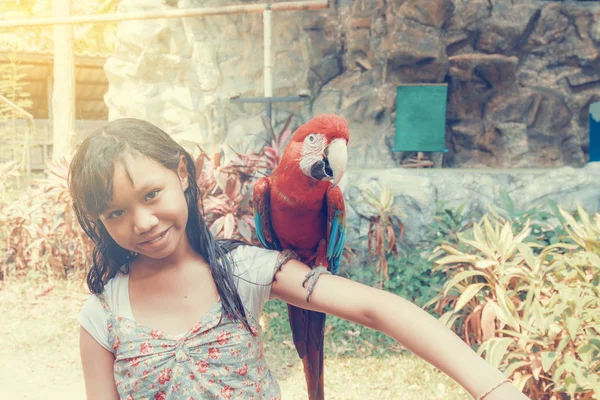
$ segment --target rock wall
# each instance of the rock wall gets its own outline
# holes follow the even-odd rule
[[[328,10],[274,13],[273,22],[274,95],[292,95],[307,89],[311,95],[307,102],[275,104],[274,120],[280,125],[291,112],[295,115],[292,127],[296,127],[314,115],[331,111],[346,117],[351,125],[350,163],[353,167],[380,168],[397,166],[405,154],[393,153],[396,86],[402,83],[449,83],[446,138],[449,151],[443,162],[446,167],[541,167],[582,166],[587,160],[589,103],[600,100],[600,3],[518,0],[337,0]],[[111,86],[105,98],[112,119],[122,116],[133,116],[150,120],[182,140],[201,144],[208,152],[215,148],[246,150],[258,147],[263,127],[260,118],[263,106],[230,104],[229,97],[238,94],[245,97],[263,95],[263,27],[261,13],[197,18],[122,22],[119,26],[115,53],[104,66]],[[120,12],[222,5],[222,0],[121,0]],[[248,3],[252,1],[230,0],[227,4]]]
[[[443,204],[444,208],[455,210],[464,204],[464,213],[477,220],[490,211],[489,206],[502,209],[501,191],[505,192],[513,199],[515,210],[522,211],[528,210],[536,206],[548,206],[548,200],[553,200],[560,206],[567,210],[575,210],[579,205],[592,214],[600,211],[600,163],[589,163],[583,168],[567,167],[543,170],[539,169],[533,170],[511,169],[499,170],[481,169],[477,170],[443,169],[423,169],[417,170],[400,168],[380,170],[370,169],[350,169],[340,184],[345,196],[347,207],[347,222],[349,242],[356,248],[365,248],[369,222],[359,215],[370,216],[374,213],[367,207],[361,194],[365,188],[378,196],[384,186],[390,188],[395,198],[394,205],[405,214],[399,217],[405,226],[405,240],[409,243],[416,243],[423,239],[428,227],[434,220],[435,213]],[[551,212],[550,207],[545,210]]]

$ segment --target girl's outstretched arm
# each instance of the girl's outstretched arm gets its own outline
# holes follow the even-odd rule
[[[498,383],[505,380],[505,376],[479,356],[460,338],[436,319],[414,304],[400,297],[385,291],[369,287],[338,276],[321,275],[310,297],[310,302],[306,301],[307,290],[301,285],[310,268],[297,260],[290,260],[277,272],[271,291],[271,296],[296,306],[337,316],[379,331],[393,338],[413,353],[440,369],[461,385],[475,398],[483,394]],[[485,400],[515,400],[529,399],[509,383],[504,383],[486,396]]]

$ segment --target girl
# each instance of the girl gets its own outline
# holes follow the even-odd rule
[[[87,299],[79,316],[81,357],[88,399],[203,399],[207,398],[240,399],[280,399],[279,387],[265,363],[258,321],[262,305],[271,297],[297,306],[338,316],[385,333],[453,378],[476,398],[513,400],[527,398],[506,381],[502,373],[489,365],[448,329],[424,311],[400,297],[335,276],[325,275],[318,280],[308,304],[302,283],[309,267],[278,252],[231,242],[215,241],[199,213],[195,165],[191,156],[168,135],[150,123],[134,119],[119,119],[107,124],[104,129],[89,136],[78,149],[70,166],[69,185],[79,223],[94,243],[93,264],[86,280],[93,294]]]

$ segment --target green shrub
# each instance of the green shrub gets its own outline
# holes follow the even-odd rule
[[[480,346],[478,350],[489,362],[504,369],[517,386],[536,399],[560,398],[564,393],[574,400],[600,395],[600,278],[600,215],[596,215],[593,222],[584,210],[578,209],[579,222],[567,212],[558,209],[562,226],[554,230],[544,225],[534,235],[529,218],[521,226],[522,230],[512,233],[520,221],[509,221],[497,215],[486,216],[469,231],[459,235],[460,243],[468,247],[466,252],[451,244],[441,244],[433,256],[438,267],[449,276],[441,293],[431,301],[439,308],[451,306],[451,310],[442,315],[442,320],[455,329],[469,343]]]

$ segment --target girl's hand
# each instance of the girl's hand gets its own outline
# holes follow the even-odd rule
[[[481,400],[529,400],[529,398],[522,393],[514,386],[510,383],[504,383],[486,396]]]

